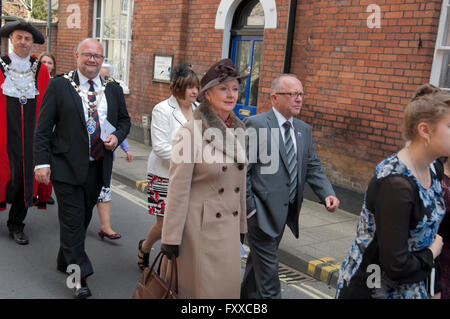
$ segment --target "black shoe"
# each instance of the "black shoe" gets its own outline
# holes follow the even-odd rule
[[[55,199],[54,201],[53,197],[50,197],[48,201],[47,200],[47,204],[52,205],[56,204],[55,203]]]
[[[85,299],[92,296],[91,292],[88,286],[86,281],[82,281],[81,286],[78,286],[74,288],[74,298],[77,299]]]
[[[89,288],[90,287],[80,287],[78,288],[74,288],[74,298],[77,299],[85,299],[92,296],[91,292]]]
[[[27,245],[29,242],[28,237],[22,232],[24,231],[10,231],[9,235],[10,235],[11,238],[15,240],[17,244],[22,245]]]

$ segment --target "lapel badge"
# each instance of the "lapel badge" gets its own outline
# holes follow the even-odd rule
[[[297,132],[297,137],[301,137],[302,135],[302,133],[301,132]]]

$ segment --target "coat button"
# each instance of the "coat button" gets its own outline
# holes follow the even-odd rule
[[[222,215],[219,211],[216,215],[216,218],[221,218]]]
[[[233,216],[238,216],[238,211],[234,211],[233,214]]]
[[[240,190],[240,188],[238,187],[237,188],[236,186],[235,191],[237,194]]]
[[[238,168],[239,170],[243,170],[244,168],[244,164],[240,163],[239,165],[238,163]]]
[[[227,166],[223,166],[222,169],[223,172],[227,171]]]
[[[219,194],[225,193],[224,192],[224,188],[220,188],[219,190]]]
[[[288,206],[288,203],[284,203],[284,206]]]

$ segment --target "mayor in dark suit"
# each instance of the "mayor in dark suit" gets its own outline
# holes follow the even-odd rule
[[[79,266],[81,271],[81,280],[74,288],[75,298],[85,298],[91,295],[85,278],[93,273],[93,267],[85,251],[85,244],[86,231],[92,216],[92,210],[96,203],[102,186],[109,187],[112,171],[113,151],[126,138],[130,128],[130,121],[121,87],[113,81],[107,82],[98,75],[104,60],[102,45],[96,39],[84,39],[78,46],[76,54],[77,70],[51,80],[43,100],[35,133],[35,177],[40,182],[47,183],[52,180],[58,203],[60,228],[60,247],[57,259],[57,269],[65,273],[68,266],[74,264]]]
[[[309,125],[294,117],[299,114],[302,106],[304,90],[302,84],[294,74],[283,74],[272,82],[270,99],[273,107],[270,111],[247,118],[245,122],[249,135],[250,141],[248,151],[249,161],[247,173],[247,215],[248,231],[247,235],[250,251],[241,288],[241,298],[245,299],[264,298],[281,298],[281,292],[278,271],[278,248],[287,224],[297,239],[299,236],[299,214],[303,199],[303,192],[306,181],[315,193],[325,205],[328,211],[333,212],[339,207],[339,201],[323,171],[320,162],[314,150],[312,130]],[[263,155],[269,155],[272,161],[267,161]]]

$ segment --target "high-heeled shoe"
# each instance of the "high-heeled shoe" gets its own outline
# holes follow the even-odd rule
[[[142,245],[145,240],[146,239],[142,239],[139,241],[138,248],[139,252],[138,254],[138,258],[142,260],[143,261],[138,261],[138,266],[143,272],[144,268],[149,267],[149,257],[150,253],[145,253],[142,249]],[[143,256],[139,255],[140,252],[142,255]]]
[[[108,234],[102,230],[100,230],[98,234],[99,236],[103,241],[104,237],[107,237],[109,239],[113,240],[120,239],[122,236],[121,235],[116,233],[117,234]]]

